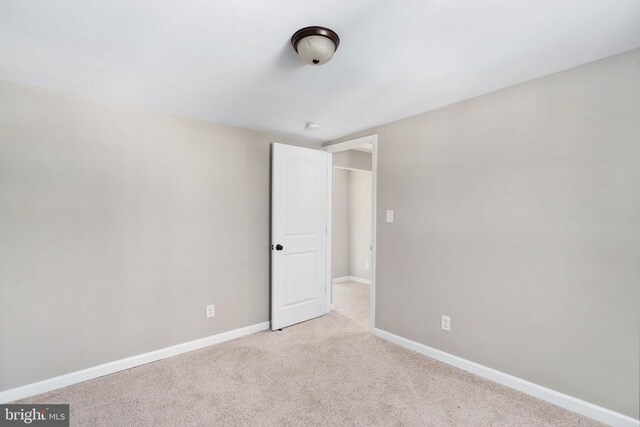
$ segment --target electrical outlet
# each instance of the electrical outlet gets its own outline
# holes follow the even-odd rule
[[[450,331],[451,325],[451,318],[448,316],[442,315],[441,318],[441,328],[446,331]]]
[[[367,261],[365,264],[365,270],[369,270],[369,264]]]
[[[214,304],[211,304],[206,306],[206,317],[209,318],[214,317],[215,315],[215,309]]]

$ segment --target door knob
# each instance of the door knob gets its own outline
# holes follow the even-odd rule
[[[275,248],[276,248],[277,251],[281,251],[283,248],[284,247],[280,244],[277,244]]]

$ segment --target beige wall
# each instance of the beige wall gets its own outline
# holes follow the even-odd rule
[[[371,253],[370,249],[371,239],[371,171],[351,170],[333,167],[332,228],[332,279],[350,276],[366,279],[371,279]],[[364,265],[368,263],[368,268]]]
[[[0,391],[80,369],[268,320],[269,316],[269,143],[275,139],[270,135],[108,103],[0,81]],[[216,317],[205,319],[205,304],[216,304]]]
[[[344,168],[371,171],[372,167],[372,155],[373,154],[356,150],[347,150],[334,153],[333,154],[332,162],[334,167],[340,167]]]
[[[634,417],[639,417],[640,285],[640,50],[633,51],[515,86],[451,106],[361,132],[343,139],[378,133],[378,190],[376,327]],[[452,331],[447,333],[440,329],[441,314],[452,316]],[[384,210],[395,209],[395,223],[384,223]]]
[[[347,276],[352,276],[364,279],[371,279],[371,253],[369,248],[371,240],[371,175],[372,163],[372,157],[371,153],[354,150],[346,150],[338,152],[332,154],[333,170],[333,208],[332,231],[332,278],[339,278]],[[369,264],[369,269],[365,268],[365,264]]]
[[[371,171],[351,170],[349,174],[349,258],[350,276],[370,280],[371,278],[371,253],[370,249],[371,241]]]
[[[350,171],[345,169],[333,168],[332,189],[332,239],[331,243],[332,257],[332,278],[340,278],[350,275],[349,265],[350,251],[349,220],[349,207]]]

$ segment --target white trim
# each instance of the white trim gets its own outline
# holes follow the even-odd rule
[[[338,166],[333,166],[334,169],[338,169],[345,170],[361,172],[371,172],[371,170],[365,169],[356,168],[352,167]]]
[[[372,331],[375,327],[375,310],[376,288],[375,284],[376,276],[376,263],[377,239],[376,240],[377,209],[377,133],[363,137],[339,143],[323,146],[322,149],[330,153],[338,152],[353,149],[361,146],[370,145],[372,150],[372,162],[371,177],[372,183],[371,187],[372,191],[371,203],[372,201],[371,222],[371,243],[372,247],[371,260],[371,278],[370,282],[371,286],[370,295],[370,322]],[[329,212],[328,222],[328,234],[331,235],[332,231],[332,212]],[[332,192],[332,186],[328,186],[328,190],[330,200]],[[330,269],[328,277],[331,277]],[[327,288],[331,291],[331,285]]]
[[[332,220],[332,203],[333,169],[333,162],[332,153],[327,153],[327,197],[326,204],[327,208],[325,229],[326,235],[326,263],[325,306],[325,314],[332,311],[332,247],[332,228],[331,224]]]
[[[188,352],[224,342],[269,329],[269,321],[256,324],[203,338],[118,360],[81,370],[23,386],[0,392],[0,403],[5,403],[36,395],[124,370]]]
[[[378,149],[377,134],[372,136],[372,177],[372,200],[371,225],[372,229],[371,236],[371,279],[370,302],[370,325],[372,331],[375,327],[376,287],[377,255],[377,180],[377,169]]]
[[[371,280],[358,277],[354,276],[351,276],[349,277],[350,281],[351,281],[367,285],[371,285]]]
[[[372,145],[372,152],[374,149],[373,145],[377,140],[377,135],[375,134],[339,143],[328,145],[322,147],[323,150],[331,153],[335,152],[344,151],[357,148],[366,145]]]
[[[362,147],[357,147],[352,150],[363,152],[365,152],[371,154],[372,152],[372,148],[368,146],[360,146]]]
[[[640,427],[640,420],[625,415],[585,401],[508,374],[479,364],[391,333],[378,328],[373,328],[372,332],[376,336],[400,346],[472,373],[482,377],[561,407],[571,411],[612,426],[621,427]]]
[[[355,282],[368,285],[371,285],[371,280],[358,277],[354,276],[345,276],[341,277],[335,278],[332,281],[333,284],[337,284],[347,282]]]

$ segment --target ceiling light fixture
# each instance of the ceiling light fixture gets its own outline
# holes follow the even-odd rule
[[[337,33],[327,28],[318,26],[309,26],[301,29],[295,32],[291,39],[291,44],[302,60],[304,62],[310,65],[321,65],[327,63],[332,57],[339,46],[340,40]]]
[[[320,124],[316,122],[307,122],[305,125],[305,129],[308,130],[316,130],[320,128]]]

